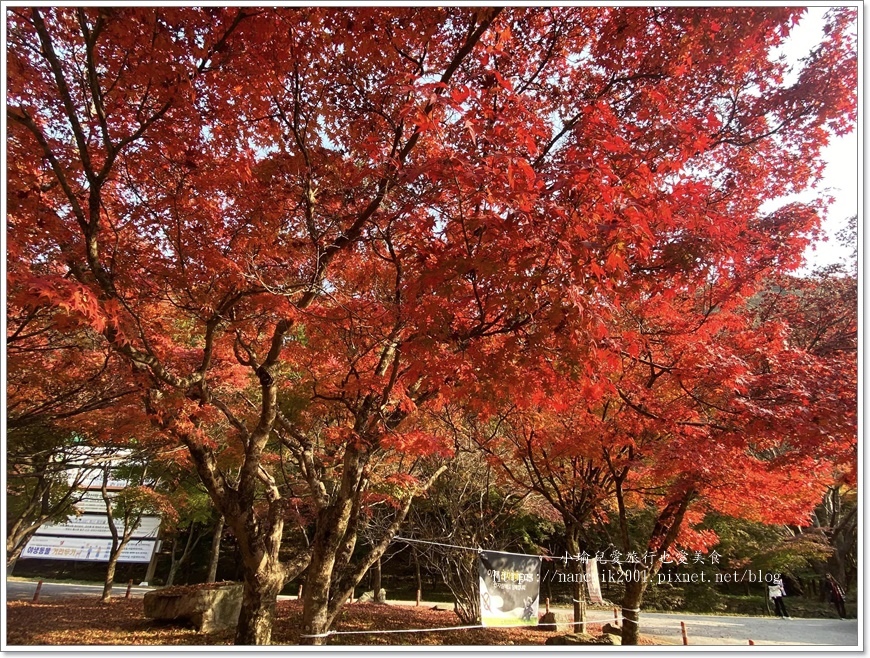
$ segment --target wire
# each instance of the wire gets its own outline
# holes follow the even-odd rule
[[[439,542],[430,541],[400,537],[396,535],[392,540],[402,541],[412,543],[424,544],[452,548],[469,551],[477,553],[483,552],[485,549],[469,547]],[[566,560],[575,560],[580,558],[569,556],[562,557],[556,556],[548,556],[492,550],[496,552],[504,554],[525,557],[531,557],[540,558],[544,560],[553,560],[557,561]]]
[[[524,624],[489,626],[481,625],[458,626],[420,629],[399,629],[377,630],[337,631],[330,631],[318,634],[304,634],[299,636],[302,638],[318,638],[335,635],[378,634],[403,633],[415,633],[434,632],[475,629],[488,628],[535,628],[534,624]]]

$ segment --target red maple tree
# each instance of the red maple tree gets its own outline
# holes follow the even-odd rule
[[[817,155],[830,130],[846,131],[855,117],[855,59],[849,35],[855,12],[833,13],[827,39],[792,82],[784,82],[785,64],[769,57],[801,13],[787,8],[288,8],[13,8],[8,14],[9,190],[29,202],[10,209],[10,276],[16,289],[33,291],[31,305],[68,306],[146,381],[148,414],[170,443],[181,443],[239,544],[246,589],[236,642],[268,644],[277,591],[305,568],[303,638],[321,644],[351,589],[383,552],[408,506],[439,470],[418,459],[397,504],[402,511],[365,558],[353,559],[363,496],[386,455],[395,461],[439,452],[441,441],[416,418],[419,407],[470,398],[483,412],[495,410],[504,396],[542,396],[529,371],[554,386],[568,366],[600,373],[609,318],[620,305],[661,286],[661,272],[686,289],[718,271],[742,273],[748,263],[789,257],[775,242],[810,227],[802,210],[761,216],[761,201],[810,184],[818,173]],[[311,510],[311,530],[300,529],[290,556],[280,551],[293,501],[302,498]]]

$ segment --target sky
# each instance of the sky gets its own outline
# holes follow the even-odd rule
[[[809,268],[836,263],[847,258],[852,248],[841,247],[834,237],[837,231],[844,227],[848,217],[858,214],[859,204],[859,164],[861,159],[857,126],[855,131],[844,137],[833,136],[829,145],[821,152],[826,164],[825,173],[820,185],[821,190],[830,191],[836,201],[830,208],[823,229],[829,241],[817,243],[805,253]],[[824,15],[828,7],[816,6],[809,8],[799,24],[792,32],[782,51],[793,62],[808,54],[813,47],[821,42],[823,34]],[[811,192],[794,198],[807,199],[814,197],[818,192]]]

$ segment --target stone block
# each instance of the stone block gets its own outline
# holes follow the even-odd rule
[[[218,583],[205,585],[163,588],[146,593],[144,597],[144,611],[147,618],[165,621],[176,621],[192,625],[200,632],[209,633],[235,627],[238,622],[243,596],[243,585],[239,583]]]

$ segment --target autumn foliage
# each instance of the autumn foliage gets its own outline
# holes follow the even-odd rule
[[[763,210],[765,201],[812,186],[820,174],[819,152],[830,134],[849,131],[856,117],[855,11],[832,11],[824,41],[792,76],[774,54],[802,13],[787,7],[592,7],[520,8],[12,8],[8,15],[8,279],[11,340],[22,342],[29,317],[87,354],[79,367],[101,403],[80,400],[76,412],[132,392],[166,447],[181,446],[240,544],[247,588],[237,642],[268,643],[277,591],[305,570],[304,632],[312,643],[331,626],[352,588],[384,551],[416,494],[422,494],[453,445],[430,415],[453,403],[482,418],[499,417],[510,407],[547,418],[542,440],[642,481],[668,487],[676,498],[704,490],[710,507],[741,515],[739,496],[717,497],[716,491],[768,490],[778,459],[795,474],[785,507],[753,503],[753,512],[783,519],[803,511],[813,491],[813,464],[832,439],[812,430],[813,449],[766,456],[783,442],[783,427],[800,434],[819,423],[795,410],[806,399],[785,380],[802,376],[804,354],[788,350],[779,326],[753,320],[751,300],[769,278],[795,266],[819,222],[823,202]],[[396,519],[361,557],[357,542],[366,491],[388,483]],[[11,380],[33,387],[47,413],[66,414],[49,396],[73,397],[72,370],[61,368],[44,382],[28,378],[25,359],[15,359]]]

